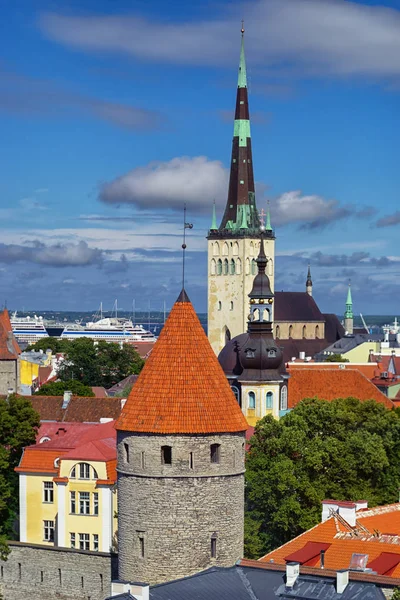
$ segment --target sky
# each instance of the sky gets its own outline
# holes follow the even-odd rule
[[[169,309],[180,292],[183,204],[187,203],[187,220],[193,224],[187,239],[186,288],[198,312],[207,310],[207,232],[215,199],[219,220],[226,202],[240,43],[241,18],[245,23],[245,40],[257,205],[260,210],[269,203],[276,236],[276,290],[303,291],[310,262],[316,300],[323,312],[343,313],[349,279],[356,314],[400,314],[400,255],[399,146],[400,134],[400,0],[350,2],[343,0],[204,0],[194,3],[181,0],[0,0],[0,304],[19,310],[95,310],[101,302],[110,310],[116,298],[120,307],[161,310],[164,302]]]

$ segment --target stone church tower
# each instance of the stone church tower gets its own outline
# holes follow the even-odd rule
[[[208,335],[210,343],[217,355],[228,340],[244,332],[247,327],[248,305],[248,295],[251,289],[254,277],[257,272],[256,260],[260,245],[260,221],[256,206],[251,144],[250,123],[244,45],[244,29],[242,29],[242,36],[232,151],[228,197],[224,215],[218,228],[214,209],[213,220],[208,237]],[[265,234],[265,248],[267,259],[267,269],[272,291],[274,288],[274,249],[275,237],[270,222],[268,213]]]
[[[117,424],[118,470],[118,528],[119,580],[142,581],[153,584],[188,576],[212,566],[233,566],[243,554],[245,432],[247,423],[184,289],[172,309],[158,340],[125,405]]]
[[[347,334],[352,335],[353,333],[353,308],[351,290],[351,286],[349,282],[346,302],[346,306],[344,316],[344,327]]]

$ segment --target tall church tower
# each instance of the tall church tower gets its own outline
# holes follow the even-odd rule
[[[228,340],[246,331],[248,312],[248,295],[252,287],[253,279],[257,272],[256,258],[260,247],[260,219],[256,206],[255,191],[252,156],[244,41],[244,31],[242,27],[242,35],[238,81],[228,198],[221,224],[217,227],[215,212],[208,238],[208,335],[213,350],[218,354]],[[265,232],[265,250],[267,258],[267,269],[272,291],[274,287],[274,249],[275,237],[271,225],[268,211]]]
[[[353,334],[353,308],[352,303],[351,286],[349,282],[349,284],[346,302],[346,307],[344,315],[344,327],[347,334]]]
[[[139,581],[155,584],[191,575],[213,566],[231,567],[243,556],[245,432],[248,426],[226,378],[208,341],[201,324],[183,289],[168,317],[157,342],[129,396],[117,422],[118,522],[118,549],[119,579],[132,582]]]
[[[308,295],[312,296],[312,285],[313,287],[311,275],[310,264],[308,266],[308,270],[306,284],[306,291]]]

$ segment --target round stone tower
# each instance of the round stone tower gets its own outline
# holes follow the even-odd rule
[[[119,579],[131,581],[144,581],[154,584],[190,575],[214,565],[231,567],[242,555],[243,548],[245,431],[247,424],[187,295],[182,291],[169,316],[157,342],[125,405],[117,424],[118,436],[118,525]]]

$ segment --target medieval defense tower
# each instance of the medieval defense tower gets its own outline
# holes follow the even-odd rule
[[[188,576],[212,566],[232,566],[242,557],[243,547],[245,431],[247,424],[186,293],[182,290],[142,371],[123,409],[117,425],[118,465],[118,513],[119,579],[127,581],[144,581],[153,584]]]
[[[212,223],[208,237],[208,336],[211,346],[217,354],[231,338],[244,332],[247,328],[248,306],[248,297],[257,269],[256,260],[260,245],[260,219],[256,206],[255,191],[252,156],[244,41],[244,28],[242,34],[232,151],[228,197],[224,215],[218,228],[214,206]],[[275,239],[268,212],[265,230],[265,248],[267,259],[267,270],[272,291],[274,287],[274,245]]]

